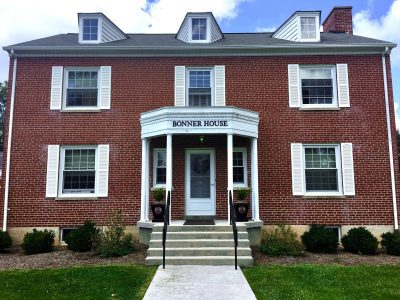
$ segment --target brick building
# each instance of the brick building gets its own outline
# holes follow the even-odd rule
[[[197,217],[210,218],[226,222],[229,218],[228,192],[251,187],[248,230],[254,240],[262,226],[285,223],[302,232],[314,223],[335,227],[340,234],[357,225],[365,225],[376,234],[398,227],[396,201],[396,180],[399,176],[395,144],[395,127],[390,66],[390,51],[396,44],[353,35],[351,7],[335,7],[324,22],[320,33],[320,11],[297,11],[273,33],[223,33],[211,13],[187,13],[177,34],[126,34],[102,13],[79,13],[79,33],[58,35],[5,47],[10,55],[10,88],[3,176],[4,193],[1,199],[1,216],[4,226],[18,242],[24,233],[34,228],[52,228],[62,241],[63,230],[75,227],[88,218],[102,225],[106,223],[111,211],[121,208],[131,230],[140,231],[143,241],[153,228],[151,206],[153,188],[163,187],[171,193],[171,222]]]

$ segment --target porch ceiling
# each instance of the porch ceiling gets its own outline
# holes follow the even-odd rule
[[[141,134],[142,138],[146,138],[169,134],[231,134],[250,137],[258,137],[258,133],[259,113],[232,106],[215,107],[166,107],[142,113],[140,121],[141,123]]]

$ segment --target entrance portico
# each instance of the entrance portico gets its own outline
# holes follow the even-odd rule
[[[229,223],[228,193],[234,189],[234,169],[233,164],[234,142],[234,138],[247,141],[250,148],[251,174],[251,220],[259,221],[258,196],[258,164],[257,149],[258,127],[259,118],[258,113],[235,107],[224,107],[166,107],[143,113],[141,116],[142,156],[141,217],[140,223],[150,222],[149,206],[151,189],[150,184],[150,148],[150,141],[165,140],[165,190],[171,193],[171,212],[169,216],[173,216],[174,206],[174,198],[175,190],[184,190],[183,194],[185,198],[183,202],[185,206],[185,216],[216,216],[216,184],[224,184],[226,194],[225,199],[226,215]],[[221,156],[216,155],[214,146],[210,143],[205,147],[191,147],[190,143],[184,142],[194,138],[203,139],[210,136],[219,144],[225,135],[226,151],[224,157],[226,161],[226,183],[221,183],[221,176],[218,172],[218,160]],[[184,159],[185,167],[178,170],[173,170],[173,159],[177,159],[176,152],[182,153],[182,149],[173,148],[173,140],[179,139],[179,144],[184,150]],[[179,182],[179,188],[175,179],[173,184],[173,172],[181,172],[185,172],[184,180]]]

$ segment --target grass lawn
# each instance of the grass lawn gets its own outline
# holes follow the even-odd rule
[[[400,299],[400,266],[367,266],[363,265],[351,266],[329,265],[312,265],[303,264],[290,266],[278,265],[266,265],[242,270],[258,299],[386,299]]]
[[[156,267],[150,267],[131,265],[121,265],[119,266],[100,266],[76,267],[57,269],[30,270],[26,271],[17,270],[13,271],[0,271],[0,299],[109,299],[142,299],[156,271]]]

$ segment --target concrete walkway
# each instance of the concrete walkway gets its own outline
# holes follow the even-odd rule
[[[241,270],[235,270],[233,266],[209,266],[167,265],[164,271],[160,265],[145,295],[144,300],[149,300],[160,299],[167,300],[172,299],[176,300],[181,299],[188,299],[192,300],[199,299],[217,299],[215,300],[230,299],[251,300],[256,298]]]

